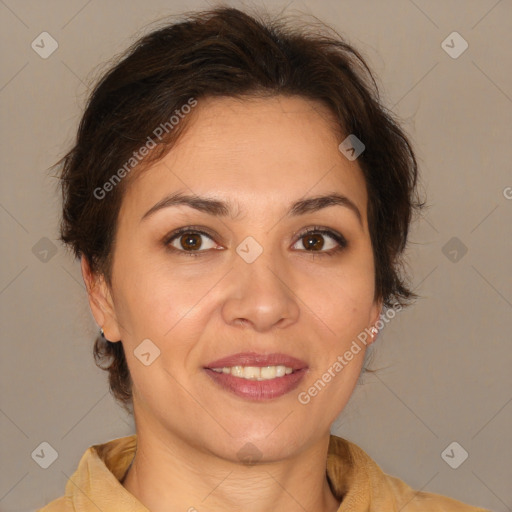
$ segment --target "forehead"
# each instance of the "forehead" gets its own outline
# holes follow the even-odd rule
[[[260,209],[265,201],[288,204],[301,197],[336,191],[351,197],[359,206],[362,214],[366,209],[366,188],[362,173],[356,161],[348,161],[337,147],[344,138],[331,111],[322,103],[298,97],[275,96],[267,98],[210,98],[201,100],[190,115],[185,130],[166,156],[137,175],[127,189],[122,208],[139,211],[150,207],[169,192],[185,190],[189,193],[203,196],[207,194],[225,198],[238,207],[238,214],[243,215],[250,212],[249,203]]]

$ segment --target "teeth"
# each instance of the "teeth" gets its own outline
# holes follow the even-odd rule
[[[270,366],[266,367],[262,367],[260,372],[261,374],[261,378],[264,379],[271,379],[276,377],[276,367],[274,366]]]
[[[280,365],[278,366],[255,367],[251,366],[240,366],[217,368],[212,368],[212,370],[219,373],[230,374],[236,377],[243,378],[249,380],[256,380],[260,381],[273,379],[277,377],[283,377],[284,375],[288,375],[292,373],[294,369]]]
[[[257,379],[261,377],[261,373],[260,368],[256,367],[252,367],[248,366],[249,367],[243,367],[243,375],[242,373],[243,378],[251,380]]]
[[[244,374],[243,367],[241,366],[236,366],[231,368],[231,374],[234,376],[239,377],[243,377],[243,372]]]

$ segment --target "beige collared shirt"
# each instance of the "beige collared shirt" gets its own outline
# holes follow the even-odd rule
[[[344,439],[331,435],[326,470],[334,494],[342,502],[337,512],[490,512],[486,509],[473,507],[456,500],[436,494],[415,491],[398,478],[385,474],[375,462],[358,446]],[[67,483],[64,496],[53,501],[37,512],[98,512],[150,512],[135,497],[124,488],[121,482],[135,454],[137,435],[132,435],[89,447],[82,457],[76,470]]]

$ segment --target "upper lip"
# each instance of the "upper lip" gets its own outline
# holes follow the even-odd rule
[[[246,352],[231,355],[214,361],[207,364],[204,368],[217,368],[239,366],[251,366],[255,367],[276,366],[285,366],[293,369],[294,370],[300,370],[306,368],[307,364],[303,361],[288,355],[279,353],[265,354],[260,354],[253,352]]]

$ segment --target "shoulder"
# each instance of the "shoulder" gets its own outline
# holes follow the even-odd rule
[[[490,512],[489,510],[472,506],[449,497],[437,494],[414,490],[403,481],[396,477],[383,473],[386,480],[395,497],[398,509],[402,512]]]
[[[485,509],[472,506],[448,497],[432,493],[416,491],[399,478],[386,474],[370,456],[356,444],[339,437],[331,435],[327,467],[330,480],[342,501],[339,512],[344,512],[350,510],[366,510],[372,512],[377,512],[382,510],[406,512],[490,512]]]
[[[126,492],[119,482],[125,472],[133,457],[136,445],[136,434],[111,440],[105,443],[90,446],[82,456],[76,470],[67,482],[64,495],[52,501],[43,507],[35,510],[38,512],[74,512],[78,510],[108,510],[97,505],[99,503],[103,504],[112,499],[134,501],[133,497]],[[91,502],[95,505],[91,509]]]

